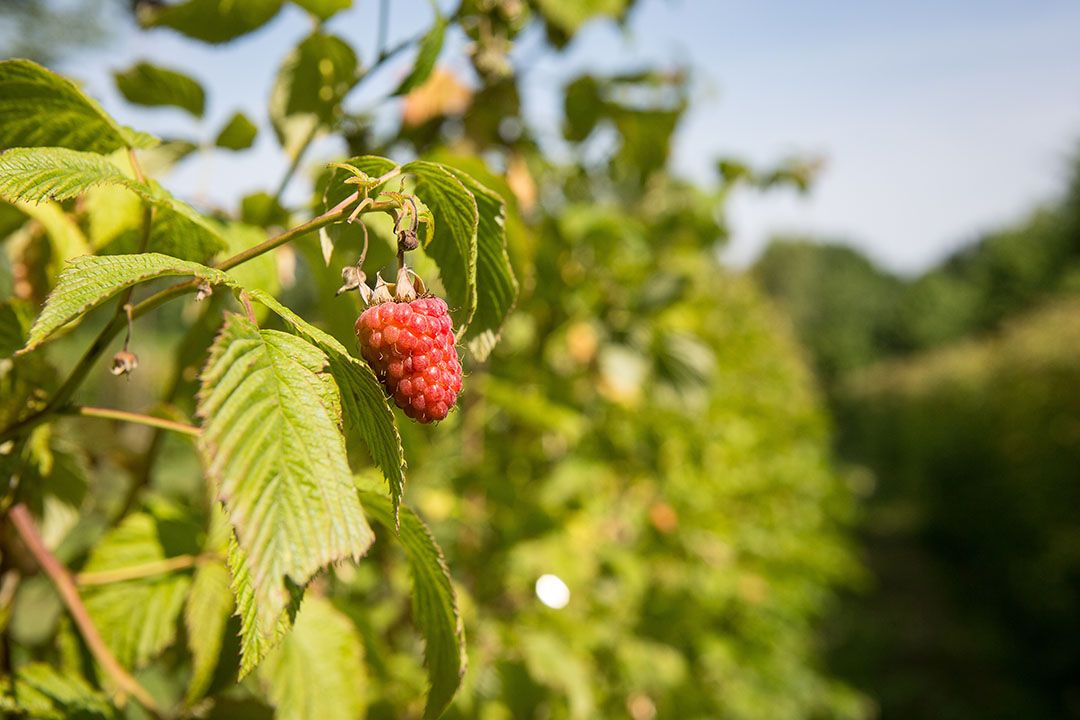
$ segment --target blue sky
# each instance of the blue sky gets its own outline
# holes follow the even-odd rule
[[[649,63],[692,66],[696,80],[695,104],[679,133],[674,161],[678,172],[707,183],[716,157],[733,154],[765,166],[794,153],[824,156],[827,166],[810,195],[741,193],[734,198],[728,217],[734,234],[727,256],[740,265],[755,256],[773,232],[806,234],[853,243],[893,270],[916,273],[985,231],[1020,219],[1038,203],[1056,197],[1066,180],[1069,154],[1080,149],[1080,3],[1062,0],[851,2],[712,0],[640,0],[625,30],[603,21],[587,27],[562,56],[537,55],[539,36],[524,37],[517,55],[533,60],[525,106],[538,125],[550,127],[562,111],[553,101],[563,80],[583,70],[615,70]],[[264,30],[218,49],[190,42],[168,31],[124,32],[110,47],[72,59],[62,69],[78,77],[123,121],[161,133],[191,131],[192,124],[179,110],[137,110],[123,103],[112,86],[110,72],[141,58],[186,68],[208,88],[208,113],[198,132],[208,140],[233,110],[244,109],[266,128],[260,114],[281,58],[311,27],[303,13],[290,7]],[[220,151],[184,164],[167,182],[193,200],[228,205],[245,192],[265,188],[281,175],[282,162],[270,132],[263,132],[254,152],[236,156]],[[332,20],[331,29],[349,38],[366,58],[373,53],[375,0],[356,0],[356,8]],[[399,38],[423,29],[430,14],[425,0],[395,0],[390,34]],[[351,107],[370,108],[408,69],[405,57],[350,98]],[[459,37],[444,50],[444,62],[461,66]],[[330,159],[341,149],[324,142],[314,156]],[[302,197],[303,178],[291,190]]]

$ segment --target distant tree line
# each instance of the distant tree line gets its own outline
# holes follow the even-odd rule
[[[788,313],[830,399],[840,458],[851,465],[854,484],[868,494],[862,508],[862,548],[872,575],[863,592],[846,599],[835,615],[830,637],[834,671],[874,698],[884,719],[1080,718],[1080,340],[1080,165],[1077,161],[1067,193],[1014,227],[993,232],[916,279],[904,279],[885,272],[851,247],[791,239],[776,240],[752,270],[776,303]]]
[[[805,238],[776,238],[752,269],[768,294],[789,314],[802,343],[808,348],[824,380],[830,385],[849,372],[885,358],[908,355],[997,328],[1007,319],[1056,295],[1080,292],[1080,159],[1078,155],[1068,188],[1063,198],[1038,209],[1019,224],[993,232],[952,255],[939,266],[909,281],[887,272],[851,246]]]

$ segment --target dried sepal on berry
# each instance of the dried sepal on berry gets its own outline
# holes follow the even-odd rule
[[[335,296],[339,296],[344,293],[353,290],[358,290],[365,304],[370,304],[372,295],[372,291],[366,284],[366,275],[359,265],[353,265],[344,267],[341,274],[343,285],[336,291]]]
[[[203,281],[197,287],[195,297],[196,302],[201,302],[213,294],[213,288],[210,283]]]

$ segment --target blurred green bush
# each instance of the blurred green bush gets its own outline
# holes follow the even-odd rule
[[[351,154],[420,155],[459,166],[512,201],[506,225],[521,296],[492,355],[482,363],[470,358],[461,408],[435,429],[401,422],[408,466],[407,502],[426,518],[446,553],[465,620],[471,667],[447,716],[484,719],[713,718],[780,720],[866,717],[867,701],[824,671],[819,628],[837,588],[859,578],[847,537],[853,514],[850,486],[830,463],[828,430],[818,394],[788,330],[747,278],[720,266],[724,200],[734,183],[806,185],[810,169],[794,163],[759,175],[732,161],[721,163],[718,187],[700,188],[673,179],[666,170],[670,141],[692,90],[685,73],[649,70],[610,77],[582,76],[567,86],[564,164],[552,161],[522,116],[506,53],[531,5],[469,1],[456,14],[475,41],[469,52],[480,82],[467,113],[451,102],[412,122],[406,108],[401,127],[380,135],[371,118],[331,104],[326,131],[342,136]],[[122,506],[179,508],[203,529],[209,526],[207,488],[189,440],[65,417],[38,434],[41,481],[75,485],[68,506],[33,508],[60,560],[78,572]],[[426,688],[405,557],[393,543],[377,542],[358,566],[333,568],[308,589],[349,617],[363,640],[363,670],[354,677],[369,718],[419,717]],[[191,418],[198,370],[229,301],[221,292],[201,305],[177,302],[139,323],[140,370],[128,383],[95,374],[79,400],[145,408],[152,397],[178,417]],[[352,348],[358,297],[334,297],[342,268],[360,255],[360,230],[355,226],[337,236],[328,268],[316,237],[306,237],[261,258],[247,277]],[[97,677],[51,586],[32,576],[17,589],[9,617],[13,667],[41,660],[74,676]],[[0,268],[0,291],[18,296],[20,312],[41,302],[62,259],[44,222],[0,206],[12,218]],[[252,677],[234,688],[237,649],[234,617],[202,713],[211,718],[269,717],[271,696]],[[121,207],[104,192],[52,210],[103,253],[130,250]],[[135,669],[140,680],[169,707],[180,702],[192,671],[175,621]],[[251,195],[220,219],[250,223],[228,242],[248,248],[270,227],[307,215],[324,200],[317,189],[310,207],[282,208],[268,192]],[[592,14],[622,15],[629,3],[580,4],[547,0],[537,4],[546,36],[559,46]],[[59,371],[71,366],[104,318],[99,313],[44,350]],[[372,221],[368,275],[394,264],[390,228]],[[184,140],[161,147],[167,164],[202,151]],[[354,470],[377,485],[361,443],[352,443]],[[559,577],[570,597],[550,597],[536,583],[545,574]],[[10,404],[20,413],[33,390],[23,378]],[[418,258],[416,268],[438,290],[437,269]],[[232,4],[199,3],[199,13],[235,12]],[[195,31],[248,32],[202,21]],[[263,327],[283,327],[267,315]]]
[[[857,574],[843,532],[851,514],[850,492],[830,466],[824,417],[785,325],[777,320],[748,281],[721,268],[711,249],[723,233],[712,217],[713,199],[689,187],[661,180],[644,202],[633,205],[570,203],[542,221],[519,267],[529,268],[524,296],[482,379],[478,377],[452,430],[442,426],[429,447],[408,437],[412,498],[431,521],[464,592],[472,668],[456,716],[485,718],[702,717],[758,718],[859,717],[865,707],[859,698],[820,672],[816,629],[834,587]],[[550,573],[564,580],[572,593],[566,609],[545,608],[533,591],[537,577]]]
[[[844,673],[875,693],[887,717],[984,718],[1060,718],[1080,715],[1080,482],[1080,354],[1080,301],[1065,300],[1012,320],[996,337],[956,344],[910,360],[879,364],[852,376],[839,395],[837,410],[844,456],[869,466],[879,486],[867,512],[865,532],[877,582],[873,596],[845,612],[837,654]]]

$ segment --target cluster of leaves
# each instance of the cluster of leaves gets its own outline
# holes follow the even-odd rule
[[[791,344],[747,281],[726,273],[713,258],[722,230],[715,221],[716,197],[654,176],[663,185],[639,203],[575,199],[576,180],[568,180],[559,215],[545,218],[532,244],[514,248],[526,256],[525,294],[475,398],[462,412],[461,428],[428,452],[409,457],[417,504],[430,518],[461,584],[470,644],[470,669],[463,695],[450,711],[457,717],[539,717],[538,707],[556,717],[860,717],[861,701],[821,674],[813,649],[814,632],[831,585],[852,577],[842,529],[850,510],[846,488],[828,466],[823,421]],[[532,593],[537,576],[556,573],[571,588],[571,603],[562,611],[544,607]]]
[[[301,602],[306,585],[326,566],[364,555],[373,541],[348,456],[344,430],[359,434],[390,488],[390,501],[376,516],[397,530],[405,464],[395,421],[373,372],[333,337],[311,325],[259,287],[244,285],[243,278],[199,263],[228,247],[228,236],[246,229],[204,216],[110,154],[154,146],[154,139],[120,126],[70,82],[29,61],[0,62],[0,137],[7,150],[0,155],[0,198],[30,215],[47,202],[74,234],[82,232],[61,204],[103,188],[126,191],[143,209],[145,253],[64,256],[65,263],[32,327],[24,328],[25,303],[3,304],[5,356],[25,345],[4,375],[16,388],[33,384],[23,365],[40,372],[42,343],[125,289],[165,276],[192,276],[191,286],[227,286],[271,310],[289,330],[262,329],[252,316],[228,315],[200,374],[197,414],[202,421],[198,447],[213,491],[201,518],[174,506],[128,514],[98,540],[83,571],[124,578],[142,568],[161,567],[146,579],[118,581],[87,597],[87,609],[113,652],[124,666],[143,667],[177,641],[177,622],[184,611],[193,668],[185,702],[196,703],[210,685],[231,614],[240,617],[240,678],[258,666],[271,702],[288,717],[318,717],[328,704],[361,702],[347,665],[325,673],[322,664],[357,663],[362,647],[355,633],[342,635],[336,626],[350,622],[324,601]],[[491,348],[517,289],[505,254],[502,199],[466,174],[431,162],[413,162],[401,167],[380,158],[356,158],[352,166],[379,166],[386,178],[368,181],[363,194],[378,195],[388,176],[409,175],[434,227],[425,243],[457,312],[461,334],[482,358]],[[463,671],[463,639],[450,580],[438,548],[413,515],[407,514],[402,538],[413,561],[418,624],[425,633],[432,684],[426,715],[439,715],[452,696]],[[47,434],[44,448],[19,433],[19,423],[50,412],[55,402],[37,410],[15,391],[5,412],[10,438],[3,455],[19,502],[26,496],[51,497],[51,467],[42,482],[24,467],[51,453]],[[122,89],[152,78],[160,92],[142,100],[155,103],[164,97],[184,103],[193,95],[185,82],[170,91],[171,76],[144,69],[117,77]],[[197,557],[195,574],[171,572],[176,557]]]
[[[199,150],[189,139],[155,140],[118,125],[73,85],[27,62],[1,66],[18,79],[0,93],[0,139],[11,149],[0,155],[0,231],[9,237],[0,272],[0,384],[0,431],[48,415],[0,457],[18,472],[20,494],[57,558],[73,569],[87,608],[111,651],[163,705],[206,717],[523,717],[861,717],[863,702],[820,670],[814,632],[834,587],[855,573],[842,533],[850,511],[845,485],[828,466],[824,421],[791,342],[749,283],[718,266],[723,200],[735,181],[800,183],[804,169],[729,176],[722,165],[717,187],[705,190],[671,179],[665,171],[672,137],[690,93],[685,72],[583,76],[569,85],[564,140],[596,162],[553,167],[522,113],[509,44],[532,22],[559,48],[592,16],[623,17],[630,1],[468,0],[416,36],[416,58],[396,91],[405,96],[402,126],[388,132],[348,106],[349,93],[398,49],[381,47],[368,67],[331,25],[350,0],[293,0],[311,15],[315,29],[283,58],[268,104],[268,123],[294,168],[317,135],[340,134],[354,157],[318,176],[310,208],[283,208],[280,191],[250,194],[235,214],[203,215],[136,171],[127,152],[164,169]],[[374,211],[303,235],[235,267],[229,260],[266,242],[270,231],[315,216],[342,219],[356,190],[391,209],[408,194],[418,199],[423,251],[414,267],[450,304],[472,367],[459,410],[434,430],[396,422],[368,368],[350,353],[357,298],[332,299],[341,267],[355,263],[367,236],[366,276],[393,266],[393,220]],[[7,619],[15,671],[0,704],[40,717],[115,716],[113,678],[102,672],[43,577],[24,576]],[[125,323],[107,299],[136,287],[134,340],[143,362],[129,384],[94,376],[77,398],[145,409],[149,393],[161,394],[157,414],[200,425],[199,438],[105,430],[99,421],[59,418],[60,378],[100,331],[115,334]],[[284,0],[137,3],[140,23],[222,44],[262,27],[282,11]],[[134,104],[175,106],[199,119],[210,95],[181,71],[144,62],[115,75],[122,94]],[[446,33],[455,26],[466,34],[477,87],[446,94],[449,72],[436,67]],[[249,148],[263,122],[237,114],[211,135],[224,150]],[[538,603],[533,583],[555,573],[571,588],[570,604],[558,611]],[[5,546],[5,571],[20,578],[33,563],[14,542]],[[219,289],[200,303],[163,304],[205,284]],[[372,544],[371,519],[402,542]],[[242,314],[224,314],[233,293],[252,307]],[[380,156],[424,158],[399,165]]]
[[[720,175],[716,188],[702,189],[669,178],[666,168],[674,131],[689,93],[685,74],[653,72],[578,79],[569,84],[563,138],[587,161],[572,167],[552,166],[526,123],[509,136],[496,122],[515,102],[485,113],[488,101],[517,98],[504,83],[487,83],[471,99],[397,137],[492,184],[478,161],[450,153],[478,147],[498,153],[506,169],[504,194],[531,221],[526,229],[508,225],[511,256],[521,275],[522,294],[484,378],[470,384],[463,412],[428,447],[410,452],[411,496],[429,519],[458,581],[470,644],[470,670],[451,717],[861,717],[867,710],[861,699],[823,674],[814,651],[815,633],[832,586],[854,577],[842,530],[851,510],[847,488],[828,466],[823,420],[790,340],[746,280],[726,272],[715,259],[725,236],[722,207],[731,185],[773,175],[773,170],[737,179]],[[556,574],[570,587],[570,603],[560,610],[543,605],[534,584],[543,574]],[[407,696],[416,683],[387,673],[380,678],[387,697]],[[798,183],[795,175],[783,176],[783,165],[772,182]],[[573,87],[595,88],[570,99]],[[393,643],[394,657],[408,647]]]

